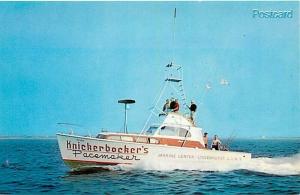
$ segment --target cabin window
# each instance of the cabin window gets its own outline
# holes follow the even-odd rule
[[[160,130],[160,135],[169,136],[177,136],[177,133],[175,128],[171,127],[163,126]]]
[[[153,138],[149,138],[149,143],[154,144],[158,144],[159,142],[159,140]]]
[[[121,136],[121,140],[123,141],[127,141],[132,142],[133,141],[133,137],[127,136]]]
[[[136,137],[136,142],[141,143],[148,143],[148,138],[146,137],[138,137],[137,139]]]
[[[172,136],[187,137],[191,137],[191,133],[186,129],[178,127],[174,127],[164,126],[160,129],[160,135],[168,136]]]
[[[191,134],[188,130],[180,128],[179,131],[179,136],[182,137],[191,137]]]
[[[120,138],[122,137],[113,135],[111,136],[107,136],[107,139],[112,140],[120,141],[122,139]]]

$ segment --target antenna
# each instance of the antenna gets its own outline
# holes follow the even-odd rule
[[[120,103],[124,104],[125,113],[124,126],[124,133],[128,134],[127,125],[127,104],[131,104],[135,103],[135,100],[127,99],[123,99],[125,100],[119,100],[118,103]]]
[[[173,28],[172,43],[172,54],[171,65],[173,61],[174,63],[175,61],[175,42],[176,28],[175,30],[176,24],[176,19],[177,11],[175,7],[174,11],[173,24]]]

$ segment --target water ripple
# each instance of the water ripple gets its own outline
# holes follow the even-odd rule
[[[1,140],[0,147],[6,150],[0,150],[0,194],[37,194],[41,193],[56,194],[167,194],[236,194],[299,194],[300,190],[300,179],[299,175],[284,175],[272,174],[272,168],[266,171],[247,167],[237,170],[220,172],[192,170],[156,171],[134,170],[120,170],[104,169],[98,168],[72,172],[66,167],[61,159],[58,147],[56,140]],[[298,140],[291,141],[287,140],[267,141],[255,140],[241,141],[237,140],[232,145],[232,149],[238,149],[251,152],[255,154],[254,156],[259,157],[256,163],[264,163],[269,168],[273,166],[281,167],[276,163],[284,163],[289,160],[292,162],[284,164],[281,168],[284,169],[289,168],[293,171],[293,160],[292,156],[300,152],[297,149],[300,145]],[[272,159],[264,159],[267,157],[272,157]]]

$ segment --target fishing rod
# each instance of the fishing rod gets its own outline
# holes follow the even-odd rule
[[[230,142],[231,144],[232,142],[236,136],[237,135],[234,135],[236,130],[233,130],[229,137],[228,138],[226,142],[227,143],[223,145],[227,148],[226,149],[230,150],[229,149],[230,147],[229,146]]]

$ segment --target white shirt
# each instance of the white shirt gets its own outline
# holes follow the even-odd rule
[[[212,145],[216,145],[221,144],[221,141],[217,138],[218,139],[213,139],[212,141]]]

